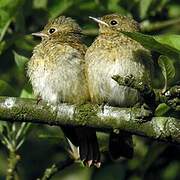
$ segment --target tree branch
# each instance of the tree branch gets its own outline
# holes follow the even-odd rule
[[[101,131],[113,131],[118,132],[118,130],[124,130],[137,135],[144,136],[155,139],[180,144],[180,120],[172,117],[153,117],[150,122],[149,116],[151,112],[142,108],[122,108],[106,106],[102,107],[98,105],[88,104],[81,105],[61,104],[57,106],[49,106],[42,102],[41,101],[38,105],[35,100],[11,97],[0,97],[0,119],[11,122],[25,122],[38,123],[61,126],[59,125],[85,126],[93,127]],[[142,120],[149,120],[146,122],[142,122]]]
[[[147,22],[148,21],[143,22],[140,24],[141,28],[142,31],[145,32],[155,31],[163,29],[167,27],[170,27],[171,26],[180,24],[180,18],[175,18],[177,19],[172,19],[164,21],[154,22],[155,23]]]

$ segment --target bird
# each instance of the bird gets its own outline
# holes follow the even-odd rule
[[[30,80],[35,95],[43,100],[49,104],[56,105],[60,103],[82,104],[89,101],[90,98],[88,89],[87,80],[85,74],[85,61],[84,56],[87,48],[82,39],[82,31],[79,25],[75,20],[70,17],[60,16],[56,18],[49,21],[42,31],[35,33],[31,34],[35,36],[41,37],[41,42],[34,48],[32,58],[31,56],[30,60],[27,65],[27,74]],[[80,158],[85,164],[89,166],[94,165],[98,167],[100,166],[100,153],[95,130],[91,128],[85,127],[79,127],[61,126],[62,129],[65,135],[74,145],[79,147]]]
[[[128,37],[122,33],[123,31],[132,32],[136,32],[140,31],[139,25],[134,19],[124,16],[117,14],[109,14],[103,16],[99,18],[91,17],[89,18],[98,23],[99,27],[99,34],[91,45],[87,50],[85,55],[86,71],[88,84],[91,100],[93,103],[102,104],[107,104],[111,106],[124,107],[131,107],[139,103],[143,103],[143,99],[140,94],[137,90],[129,87],[117,85],[119,84],[111,78],[115,75],[119,75],[123,77],[129,77],[133,76],[136,80],[140,80],[144,83],[150,85],[152,77],[151,76],[153,65],[150,52],[143,47],[137,42]],[[114,160],[132,158],[134,153],[132,135],[127,132],[123,131],[119,131],[119,133],[113,132],[110,133],[109,148],[110,157]]]

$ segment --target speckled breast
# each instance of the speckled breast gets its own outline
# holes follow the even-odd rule
[[[133,59],[133,51],[129,49],[123,49],[124,47],[120,48],[116,48],[106,49],[106,50],[98,48],[91,52],[86,54],[87,68],[88,83],[90,91],[90,95],[93,102],[98,103],[103,103],[103,102],[111,104],[111,105],[125,107],[132,106],[141,100],[141,98],[137,90],[128,87],[120,86],[112,79],[113,75],[127,76],[132,74],[134,77],[142,79],[147,73],[145,71],[145,67],[142,62],[137,60],[138,59]]]

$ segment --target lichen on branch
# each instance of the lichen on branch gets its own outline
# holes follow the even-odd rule
[[[48,105],[45,103],[41,102],[37,105],[36,100],[11,97],[0,97],[0,119],[5,121],[14,122],[24,122],[39,123],[58,126],[62,125],[81,126],[86,126],[95,128],[100,131],[104,131],[105,132],[114,130],[115,131],[122,130],[130,132],[130,133],[155,139],[180,144],[180,120],[172,117],[153,117],[149,120],[151,112],[142,108],[123,108],[104,106],[103,110],[101,106],[92,104],[74,105],[62,103],[57,106]]]

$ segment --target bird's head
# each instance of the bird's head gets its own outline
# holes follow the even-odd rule
[[[111,15],[106,15],[102,17],[98,18],[95,18],[90,16],[89,18],[92,19],[98,23],[100,28],[99,31],[101,33],[105,34],[109,34],[118,33],[124,31],[130,32],[139,31],[139,24],[134,20],[128,17],[120,15],[114,14],[109,14]]]
[[[60,38],[64,35],[72,33],[77,34],[81,34],[81,30],[80,26],[76,23],[76,21],[69,17],[61,16],[59,17],[54,19],[48,22],[48,23],[44,28],[42,31],[36,33],[32,33],[32,35],[41,37],[43,39],[56,39]]]

